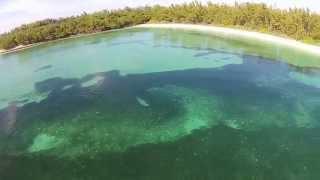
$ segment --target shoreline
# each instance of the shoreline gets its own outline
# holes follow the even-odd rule
[[[314,45],[309,44],[292,39],[270,34],[252,31],[245,30],[234,28],[221,27],[217,26],[207,25],[186,24],[172,23],[173,24],[168,23],[169,24],[146,24],[138,25],[135,27],[144,28],[158,28],[171,29],[192,30],[207,33],[211,33],[220,37],[224,37],[228,38],[237,37],[248,39],[252,39],[273,44],[281,45],[292,48],[298,49],[306,52],[311,53],[320,57],[320,46]]]
[[[107,33],[111,32],[124,30],[133,28],[136,26],[130,26],[132,27],[128,27],[117,29],[115,29],[103,31],[91,33],[86,34],[82,34],[74,35],[67,37],[53,40],[36,43],[32,44],[24,45],[20,45],[14,48],[8,50],[2,49],[0,49],[0,56],[3,55],[10,54],[16,52],[22,51],[25,50],[42,45],[46,44],[51,43],[57,42],[65,40],[78,38],[91,36],[94,35],[100,34]]]
[[[208,33],[212,33],[221,37],[225,37],[229,38],[233,36],[234,37],[253,39],[270,43],[275,44],[281,45],[297,49],[314,54],[320,56],[320,46],[308,44],[303,42],[292,39],[270,34],[252,31],[235,28],[214,26],[212,25],[187,24],[178,23],[145,23],[147,24],[142,24],[129,27],[104,31],[85,34],[74,35],[69,37],[54,40],[50,41],[35,43],[36,44],[22,45],[18,46],[12,49],[6,50],[0,49],[0,55],[3,55],[21,51],[34,47],[49,43],[61,41],[71,39],[90,36],[93,35],[111,32],[129,29],[138,28],[158,28],[173,29],[190,30]]]

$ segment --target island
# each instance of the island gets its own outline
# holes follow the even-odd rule
[[[320,15],[307,9],[286,9],[288,10],[279,9],[259,3],[236,3],[232,5],[210,3],[205,4],[195,1],[190,3],[172,5],[168,7],[159,5],[134,8],[127,8],[116,10],[106,10],[90,14],[84,13],[78,16],[56,19],[48,19],[20,26],[7,33],[0,35],[0,53],[16,51],[38,43],[87,34],[101,32],[114,29],[118,29],[148,23],[173,23],[196,24],[224,27],[260,32],[297,40],[303,42],[311,44],[318,45],[320,41]]]

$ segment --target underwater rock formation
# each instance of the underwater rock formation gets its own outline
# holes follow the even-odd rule
[[[197,130],[210,128],[215,126],[224,125],[236,130],[255,131],[272,127],[284,128],[289,127],[314,128],[320,123],[316,120],[320,115],[316,110],[319,104],[314,98],[320,93],[313,88],[287,78],[283,80],[264,78],[270,76],[270,69],[283,75],[283,67],[274,65],[274,63],[261,61],[256,57],[245,57],[246,59],[239,70],[239,65],[230,65],[220,68],[193,69],[153,73],[121,75],[120,71],[113,71],[90,74],[80,78],[54,78],[35,83],[36,90],[47,96],[34,102],[28,101],[20,101],[21,106],[17,106],[17,113],[13,125],[2,123],[1,126],[12,127],[14,134],[8,137],[6,147],[1,147],[7,152],[18,152],[24,154],[36,154],[44,152],[49,155],[67,157],[77,157],[83,155],[113,152],[124,152],[131,148],[151,143],[152,144],[173,142],[193,133]],[[8,122],[3,114],[0,118],[1,122]],[[309,93],[301,93],[301,88]]]
[[[145,101],[145,100],[139,97],[136,97],[137,102],[142,106],[147,107],[151,106]]]
[[[63,142],[61,141],[63,140],[56,138],[58,137],[48,135],[46,134],[39,134],[34,138],[33,143],[28,149],[28,152],[32,152],[31,153],[35,152],[39,152],[44,150],[48,150],[56,147]]]

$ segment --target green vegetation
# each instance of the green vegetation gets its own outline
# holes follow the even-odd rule
[[[320,40],[320,15],[309,11],[308,9],[295,9],[283,10],[271,8],[264,4],[247,3],[241,4],[236,3],[232,6],[209,3],[204,5],[196,1],[188,4],[174,5],[167,7],[160,6],[133,8],[126,8],[121,10],[107,11],[107,10],[90,14],[83,13],[83,15],[55,20],[49,19],[21,26],[11,31],[0,36],[0,49],[9,49],[21,45],[26,45],[34,43],[53,40],[79,34],[98,32],[108,30],[121,28],[149,22],[171,22],[180,23],[211,24],[224,26],[237,27],[255,30],[263,32],[282,34],[293,38],[299,40],[310,43],[318,44]]]

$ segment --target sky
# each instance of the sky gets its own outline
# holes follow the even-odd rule
[[[114,9],[126,7],[133,7],[158,4],[163,5],[168,5],[194,1],[192,0],[115,0],[46,0],[0,0],[0,33],[6,32],[22,24],[31,22],[47,18],[55,18],[64,17],[81,14],[84,11],[89,13],[105,9]],[[282,8],[297,7],[308,8],[313,11],[320,12],[320,5],[319,0],[212,0],[210,2],[233,4],[235,1],[240,2],[262,2],[266,3],[275,7]],[[198,0],[198,1],[202,2],[206,2],[211,0]]]

